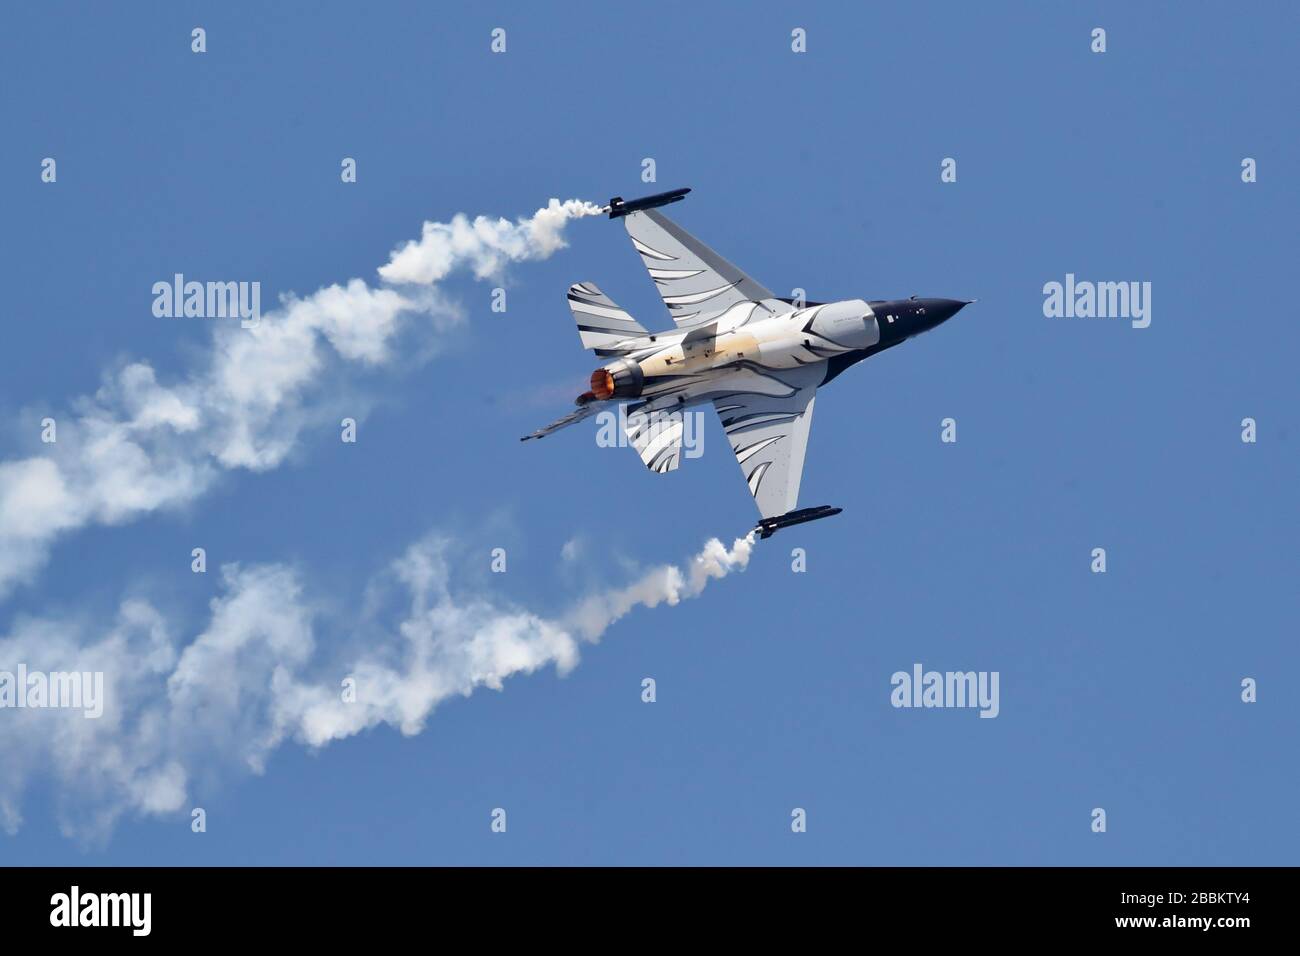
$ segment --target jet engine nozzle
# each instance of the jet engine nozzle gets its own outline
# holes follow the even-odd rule
[[[590,379],[591,392],[596,399],[603,400],[614,398],[632,398],[641,395],[644,383],[644,375],[639,364],[625,359],[601,367],[593,372]]]
[[[601,400],[606,400],[613,397],[615,390],[614,378],[610,371],[602,367],[593,372],[590,379],[591,391],[595,398]]]

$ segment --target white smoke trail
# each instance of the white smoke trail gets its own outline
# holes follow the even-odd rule
[[[79,710],[0,710],[0,748],[6,767],[0,778],[0,824],[13,833],[20,825],[23,793],[38,780],[50,780],[63,832],[89,841],[105,840],[122,815],[165,815],[184,811],[226,772],[242,767],[260,773],[269,755],[288,739],[315,748],[385,723],[408,735],[419,733],[439,703],[484,687],[500,690],[507,678],[552,665],[565,674],[578,664],[580,644],[597,641],[609,626],[638,606],[650,608],[700,595],[710,581],[747,567],[754,536],[736,540],[730,550],[714,538],[687,565],[654,568],[629,585],[589,597],[568,613],[553,619],[453,587],[453,541],[432,534],[408,548],[368,589],[369,609],[346,633],[359,635],[349,649],[338,646],[339,633],[317,633],[336,617],[305,592],[296,571],[282,565],[222,567],[223,593],[211,602],[211,616],[203,632],[183,647],[163,615],[143,599],[124,600],[114,622],[102,631],[88,621],[46,619],[21,621],[0,642],[0,672],[22,662],[32,671],[102,671],[105,682],[103,717],[87,720]],[[0,673],[0,705],[11,706],[16,687]],[[344,679],[355,680],[355,700],[344,701]]]
[[[744,538],[736,539],[730,551],[716,538],[710,539],[699,554],[692,559],[684,572],[676,566],[664,566],[648,572],[637,581],[623,588],[594,595],[586,599],[566,617],[567,624],[589,641],[597,641],[607,628],[638,606],[653,608],[664,602],[673,607],[684,598],[695,597],[703,591],[710,579],[720,579],[736,569],[742,570],[747,566],[756,537],[752,532]]]
[[[393,253],[389,263],[379,269],[380,278],[393,283],[433,284],[440,281],[455,268],[466,264],[480,280],[496,276],[507,262],[547,257],[564,246],[562,234],[564,226],[570,219],[603,214],[602,208],[581,200],[552,201],[531,218],[517,223],[480,216],[472,220],[462,214],[456,215],[450,223],[425,222],[420,240],[410,241]]]
[[[460,311],[440,293],[437,283],[459,269],[480,279],[497,278],[508,264],[546,258],[564,246],[563,228],[570,219],[600,214],[600,207],[582,201],[552,199],[547,206],[518,221],[456,215],[449,224],[425,222],[420,240],[403,245],[378,271],[386,286],[375,287],[360,279],[324,288],[305,298],[288,296],[254,328],[217,323],[206,362],[180,381],[162,384],[147,361],[133,361],[108,372],[99,391],[72,401],[70,415],[57,414],[57,443],[32,446],[39,451],[27,457],[0,462],[0,597],[41,568],[55,539],[92,524],[117,524],[194,500],[209,489],[225,469],[262,470],[276,468],[293,449],[303,428],[326,414],[329,390],[321,386],[350,362],[373,368],[393,361],[395,342],[415,315],[431,317],[436,324],[457,321]]]

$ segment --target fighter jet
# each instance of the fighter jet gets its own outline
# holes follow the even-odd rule
[[[754,531],[766,539],[782,528],[837,514],[843,509],[826,506],[796,508],[816,392],[849,367],[943,323],[971,302],[937,298],[804,302],[778,297],[658,211],[658,207],[679,201],[691,190],[684,188],[636,200],[612,199],[606,209],[611,219],[621,218],[676,327],[651,333],[589,281],[570,286],[568,300],[583,346],[607,361],[590,375],[590,389],[576,398],[577,410],[521,439],[536,439],[624,403],[627,438],[650,470],[661,475],[679,468],[684,410],[711,403],[716,410],[761,518]]]

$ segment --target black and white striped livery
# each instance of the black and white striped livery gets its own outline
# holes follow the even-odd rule
[[[583,345],[607,362],[591,374],[591,389],[577,398],[577,410],[525,438],[540,438],[602,410],[625,404],[626,437],[650,470],[661,475],[676,470],[682,458],[682,414],[689,408],[713,404],[762,519],[757,530],[765,538],[777,529],[839,513],[828,506],[798,509],[799,492],[816,391],[852,365],[945,322],[969,302],[949,299],[851,300],[804,304],[778,297],[659,212],[656,207],[680,200],[689,190],[681,189],[639,200],[611,200],[609,217],[621,219],[675,327],[652,334],[590,281],[571,285],[567,298]]]
[[[593,283],[576,283],[570,287],[568,294],[569,304],[577,324],[583,346],[601,353],[613,351],[619,343],[649,334],[630,314],[620,308]]]

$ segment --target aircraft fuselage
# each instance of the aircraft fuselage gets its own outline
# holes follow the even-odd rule
[[[968,303],[958,300],[913,298],[902,300],[848,300],[816,304],[765,317],[780,300],[739,302],[706,326],[647,335],[621,343],[616,350],[620,355],[591,374],[591,390],[578,398],[578,405],[594,400],[642,399],[644,409],[699,404],[728,388],[729,379],[741,375],[749,379],[765,370],[782,370],[825,363],[824,384],[852,364],[943,323]]]

